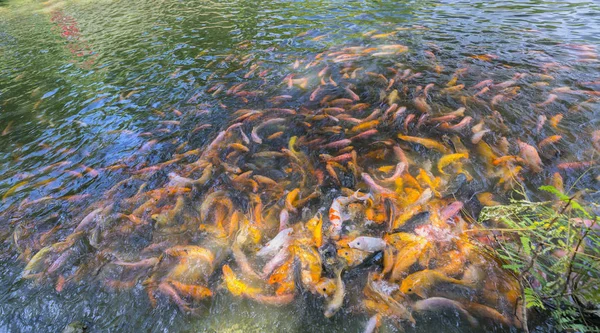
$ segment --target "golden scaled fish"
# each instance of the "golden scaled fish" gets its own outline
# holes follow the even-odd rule
[[[401,232],[397,232],[390,234],[386,234],[383,239],[390,245],[398,249],[400,249],[404,247],[408,244],[415,242],[424,242],[428,241],[423,237],[411,233]]]
[[[46,260],[50,255],[54,253],[54,247],[51,245],[43,248],[38,251],[30,260],[24,269],[22,275],[25,278],[35,276],[35,274],[32,274],[32,271],[36,271],[40,269],[44,265]]]
[[[293,259],[289,259],[280,266],[273,271],[269,277],[268,284],[280,284],[293,279]]]
[[[370,253],[366,251],[361,250],[348,247],[344,247],[337,250],[337,255],[345,260],[349,267],[352,267],[358,265],[363,262]]]
[[[179,196],[173,209],[164,211],[160,214],[156,214],[152,215],[152,219],[154,219],[159,226],[164,226],[169,225],[174,223],[176,217],[183,209],[185,205],[185,200],[183,196]],[[136,216],[140,216],[137,213]]]
[[[295,201],[295,207],[299,208],[303,207],[306,203],[314,199],[319,197],[321,195],[320,191],[316,191],[309,194],[309,195]],[[340,168],[341,166],[345,171],[345,167],[344,169],[340,164]]]
[[[559,172],[555,172],[552,177],[550,181],[550,184],[562,193],[564,193],[564,184],[563,179]]]
[[[395,165],[386,165],[378,168],[377,170],[384,173],[389,173],[393,171],[396,167]]]
[[[553,128],[557,129],[560,122],[563,118],[564,116],[561,114],[557,114],[549,119],[549,122]]]
[[[437,270],[446,275],[451,276],[456,276],[461,274],[464,272],[466,260],[466,256],[461,252],[456,250],[452,250],[445,253],[436,260]]]
[[[247,296],[251,297],[257,295],[261,293],[261,289],[249,286],[237,277],[230,267],[227,264],[222,267],[223,275],[224,282],[226,287],[233,295],[238,296]]]
[[[368,103],[360,103],[353,105],[350,109],[350,111],[362,111],[370,107],[370,104]],[[323,109],[324,111],[327,109]]]
[[[457,85],[442,89],[441,92],[444,93],[455,93],[462,90],[465,86],[464,84],[460,84],[458,85]]]
[[[288,211],[293,213],[297,212],[297,210],[294,204],[294,203],[297,199],[300,192],[300,188],[295,188],[287,194],[285,202],[285,206]]]
[[[327,164],[326,162],[326,170],[331,177],[337,184],[341,184],[341,183],[334,168],[332,163],[328,162]]]
[[[23,181],[18,183],[13,186],[3,195],[2,200],[3,202],[9,197],[15,193],[18,189],[28,184],[30,182],[28,181]]]
[[[411,294],[415,294],[422,298],[427,298],[432,288],[442,283],[466,286],[470,286],[470,283],[449,277],[442,273],[436,270],[424,269],[426,270],[419,271],[408,276],[403,280],[400,289],[400,291],[407,295]]]
[[[446,85],[449,87],[455,86],[457,82],[458,78],[458,76],[457,75],[453,75],[453,77],[451,79]]]
[[[203,286],[189,284],[185,284],[176,280],[168,279],[167,278],[167,282],[173,286],[179,293],[184,294],[190,297],[195,300],[201,300],[212,296],[211,290]]]
[[[312,239],[317,247],[321,247],[321,246],[323,242],[322,225],[323,225],[322,215],[319,213],[309,220],[306,224],[307,229],[311,232]]]
[[[322,296],[328,297],[332,296],[336,289],[335,279],[325,278],[321,278],[321,279],[318,284],[317,282],[316,288],[316,292]]]
[[[214,254],[209,250],[205,248],[199,246],[191,245],[179,245],[181,246],[176,246],[169,248],[165,250],[165,254],[170,256],[184,258],[195,258],[200,259],[207,262],[211,264],[214,262],[215,258]]]
[[[395,251],[393,247],[392,246],[388,246],[384,249],[383,254],[383,266],[382,273],[380,273],[384,276],[388,274],[392,271],[394,263],[394,259]]]
[[[440,197],[441,197],[440,193],[439,193],[438,189],[441,183],[441,179],[438,177],[434,177],[432,178],[428,172],[426,172],[422,167],[419,172],[419,175],[415,178],[425,183],[433,192],[435,196]]]
[[[400,99],[399,94],[397,90],[393,90],[387,97],[388,106],[389,105],[391,105],[399,101]]]
[[[483,318],[487,318],[494,322],[502,324],[508,326],[514,326],[520,329],[521,325],[521,321],[516,318],[518,317],[510,318],[502,314],[496,310],[490,307],[480,304],[472,302],[462,302],[463,305],[466,311],[477,317]]]
[[[559,141],[563,137],[560,135],[553,135],[544,139],[538,143],[538,147],[541,149],[545,146],[551,144],[553,144]]]
[[[294,293],[296,287],[295,282],[293,280],[289,281],[281,282],[276,290],[276,295],[280,296],[283,295],[289,295],[291,292],[293,297],[293,291]]]
[[[537,76],[541,79],[544,80],[551,80],[549,81],[556,79],[553,76],[545,74],[534,74]]]
[[[419,196],[423,190],[418,180],[409,173],[405,173],[402,175],[403,185],[406,187],[410,187],[414,189],[418,192]]]
[[[242,152],[248,152],[249,150],[250,149],[242,144],[238,143],[232,143],[227,146],[227,148],[229,148]]]
[[[402,140],[419,144],[424,146],[429,149],[433,149],[445,154],[449,154],[452,153],[451,149],[443,144],[432,139],[416,137],[403,135],[398,135],[398,138]]]
[[[380,124],[380,120],[370,120],[372,121],[367,121],[357,125],[351,128],[348,132],[351,133],[356,133],[365,131],[376,127]]]
[[[522,166],[502,165],[501,177],[498,181],[498,185],[503,184],[505,189],[507,190],[513,186],[517,183],[521,182],[523,180],[520,175],[521,169],[522,171]]]
[[[442,174],[446,175],[448,174],[443,171],[445,167],[462,159],[468,159],[470,154],[466,153],[456,153],[454,154],[449,154],[445,155],[439,159],[438,164],[438,171]]]
[[[391,271],[390,281],[400,281],[408,272],[410,267],[418,262],[423,263],[427,261],[428,254],[431,244],[426,239],[422,238],[412,242],[405,242],[403,246],[399,248],[397,247],[398,251],[395,258],[394,264]],[[422,265],[426,267],[426,264]]]
[[[343,281],[341,276],[342,272],[342,268],[339,268],[336,273],[335,284],[335,291],[329,300],[326,305],[324,314],[326,318],[330,318],[342,307],[344,299],[346,293],[345,289],[345,285]]]
[[[491,54],[483,54],[479,55],[473,55],[469,57],[471,58],[487,62],[491,62],[493,60],[498,59],[498,56]]]
[[[488,174],[489,173],[491,173],[494,169],[493,161],[498,157],[493,151],[491,147],[484,141],[482,139],[477,145],[477,150],[478,154],[483,160],[487,167]]]
[[[377,39],[388,38],[388,37],[395,36],[397,32],[395,31],[393,31],[393,32],[377,34],[372,35],[371,38]]]
[[[373,207],[369,207],[364,210],[364,214],[366,219],[373,222],[377,224],[381,224],[387,221],[388,217],[386,213],[383,209],[374,209]]]
[[[251,177],[255,179],[259,184],[272,187],[278,187],[279,185],[277,182],[272,179],[265,176],[259,175],[254,175]]]
[[[301,276],[302,284],[312,290],[321,278],[322,269],[322,265],[321,258],[316,248],[298,245],[290,245],[290,251],[294,256],[300,260],[301,268]]]

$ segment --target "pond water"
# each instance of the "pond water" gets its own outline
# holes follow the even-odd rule
[[[375,311],[364,304],[363,289],[382,264],[377,256],[357,267],[344,269],[345,301],[332,319],[322,313],[335,296],[322,297],[304,277],[305,259],[287,274],[303,276],[292,285],[293,300],[275,306],[246,290],[239,296],[223,278],[223,264],[233,268],[236,278],[274,295],[275,285],[253,280],[230,248],[239,246],[255,270],[261,271],[266,259],[255,257],[256,250],[277,234],[282,209],[291,217],[285,226],[295,228],[322,212],[324,245],[318,250],[319,276],[339,288],[336,249],[348,248],[348,237],[366,235],[379,237],[405,222],[392,222],[384,229],[390,215],[449,207],[454,199],[464,204],[454,223],[471,224],[486,199],[505,203],[515,188],[533,199],[546,198],[535,189],[544,184],[562,185],[565,190],[589,189],[586,199],[600,201],[600,173],[597,166],[600,149],[600,4],[596,1],[223,1],[51,1],[0,0],[0,314],[0,332],[59,332],[73,321],[84,324],[90,332],[188,331],[215,332],[361,332]],[[413,311],[415,321],[383,314],[380,331],[450,332],[491,331],[520,331],[518,326],[478,317],[479,324],[473,327],[459,310]],[[373,195],[368,207],[358,198],[342,207],[348,218],[341,240],[331,228],[330,206],[338,196],[349,197],[356,190]],[[208,286],[213,296],[197,301],[179,291],[180,298],[194,309],[188,312],[171,293],[179,284]],[[209,248],[213,257],[208,268],[180,247],[185,245]],[[425,234],[438,252],[441,236],[417,227],[410,234]],[[320,247],[304,245],[296,235],[296,258]],[[411,177],[381,182],[402,167]],[[529,327],[545,332],[553,329],[540,318]],[[463,154],[441,167],[439,160],[450,153]],[[416,141],[416,137],[433,139],[439,146],[429,147]],[[434,204],[419,204],[425,193],[435,194]],[[515,314],[509,305],[501,313],[507,318]],[[410,269],[430,267],[420,259]],[[239,240],[241,234],[250,239],[255,231],[261,240]],[[226,224],[216,232],[210,219]],[[298,199],[284,200],[298,187]],[[405,306],[418,310],[414,296]],[[180,176],[203,180],[193,184]],[[462,270],[453,277],[465,280]],[[207,198],[217,203],[204,207]],[[148,264],[128,266],[149,259]]]

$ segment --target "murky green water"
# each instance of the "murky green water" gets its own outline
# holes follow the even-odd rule
[[[136,332],[140,331],[265,332],[361,331],[369,316],[351,309],[329,320],[322,316],[322,299],[299,298],[286,307],[276,308],[234,298],[222,288],[197,316],[184,315],[171,302],[162,301],[153,309],[141,282],[123,291],[103,287],[102,280],[119,279],[119,273],[101,269],[107,263],[94,254],[73,265],[71,273],[86,263],[97,265],[96,276],[85,276],[82,283],[68,283],[62,292],[56,292],[55,280],[38,283],[20,278],[27,259],[42,247],[39,235],[60,226],[56,238],[66,237],[78,223],[71,221],[120,181],[129,177],[129,172],[172,159],[184,143],[189,150],[204,147],[231,122],[235,111],[242,108],[261,108],[266,101],[251,97],[246,100],[207,91],[218,83],[228,86],[243,82],[254,64],[263,69],[260,89],[268,97],[287,94],[284,78],[292,72],[295,59],[314,59],[316,54],[335,51],[345,46],[375,46],[383,43],[371,35],[395,32],[382,41],[406,45],[410,50],[396,62],[428,73],[413,85],[446,84],[458,68],[470,68],[460,79],[468,88],[487,78],[497,83],[511,79],[517,73],[529,73],[516,100],[498,109],[504,119],[504,134],[536,142],[554,133],[563,137],[554,150],[542,156],[546,167],[544,173],[524,177],[524,187],[536,198],[536,188],[554,173],[559,162],[598,161],[598,151],[594,152],[592,132],[600,127],[600,20],[600,3],[593,1],[314,1],[245,1],[223,2],[201,1],[34,1],[0,0],[0,194],[0,240],[0,332],[57,332],[73,321],[85,322],[91,331]],[[597,167],[583,173],[581,169],[564,173],[565,188],[590,188],[589,199],[599,201],[600,182]],[[430,315],[429,321],[407,330],[453,332],[470,331],[456,317]],[[549,120],[560,113],[565,116],[551,129],[536,133],[537,119],[543,112]],[[555,88],[565,87],[586,93],[557,93],[558,99],[541,112],[539,106]],[[394,65],[395,61],[374,59],[360,63],[368,72]],[[491,189],[495,184],[480,178],[468,194]],[[138,249],[148,240],[124,239],[119,245]],[[550,86],[535,85],[541,72],[553,77]],[[293,101],[281,107],[300,107],[304,93],[293,93]],[[440,71],[431,71],[432,61],[427,52],[434,53]],[[42,197],[62,198],[28,206]],[[461,104],[447,97],[447,106],[455,109]],[[470,57],[485,54],[495,56],[487,61]],[[482,106],[474,114],[490,111]],[[381,329],[395,331],[392,324]],[[257,79],[259,71],[247,76]],[[372,94],[366,85],[361,91]],[[538,330],[548,331],[542,323]]]

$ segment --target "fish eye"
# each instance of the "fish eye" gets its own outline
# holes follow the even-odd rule
[[[360,242],[357,242],[357,245],[360,245]]]
[[[412,292],[412,288],[410,288],[409,287],[408,292]]]
[[[326,292],[326,288],[323,288],[323,292]]]
[[[350,254],[347,252],[344,253],[346,256]]]

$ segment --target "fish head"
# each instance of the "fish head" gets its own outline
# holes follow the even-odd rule
[[[268,284],[273,284],[281,282],[283,279],[283,275],[280,273],[273,273],[269,278]]]
[[[322,296],[326,297],[331,296],[335,291],[335,287],[336,289],[335,283],[333,279],[326,278],[322,278],[319,282],[315,287],[316,292]]]
[[[212,297],[213,294],[211,290],[207,288],[202,288],[201,296],[204,297]]]
[[[314,232],[321,224],[322,226],[322,219],[320,215],[319,215],[312,218],[308,221],[307,221],[306,225],[309,231]]]
[[[415,293],[417,289],[416,286],[415,280],[409,276],[403,280],[400,287],[400,291],[405,294],[408,295]]]
[[[349,248],[339,248],[337,252],[338,257],[340,257],[346,260],[348,264],[352,264],[354,261],[354,259],[353,250]]]
[[[354,240],[348,243],[349,246],[354,249],[362,249],[365,245],[365,241],[363,237],[361,236],[354,239]]]
[[[229,266],[230,265],[223,265],[222,267],[222,271],[225,278],[229,277],[233,277],[235,275]]]

